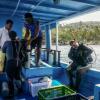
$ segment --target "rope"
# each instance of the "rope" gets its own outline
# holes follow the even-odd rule
[[[21,0],[18,0],[18,2],[14,11],[12,15],[12,18],[14,16],[19,6]]]
[[[32,12],[44,1],[46,0],[40,0],[40,1],[35,7],[33,6],[31,11],[29,12]]]

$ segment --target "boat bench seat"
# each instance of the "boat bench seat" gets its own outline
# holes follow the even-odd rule
[[[93,96],[94,94],[94,88],[96,84],[100,84],[100,71],[95,71],[97,70],[90,69],[89,71],[82,76],[82,78],[79,89],[79,92],[88,97],[89,96]]]

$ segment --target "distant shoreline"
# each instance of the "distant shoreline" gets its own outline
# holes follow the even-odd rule
[[[100,43],[93,43],[87,42],[89,43],[85,43],[83,44],[92,45],[100,45]],[[62,46],[63,45],[69,45],[69,43],[57,43]],[[54,45],[56,45],[56,43],[51,43]],[[81,43],[83,43],[82,41]]]
[[[100,43],[90,43],[92,44],[88,43],[84,43],[84,44],[91,45],[100,45]],[[60,43],[57,45],[62,46],[69,45],[69,43],[65,44],[60,44]],[[56,45],[56,43],[52,43],[52,45]],[[45,45],[45,43],[42,44]]]

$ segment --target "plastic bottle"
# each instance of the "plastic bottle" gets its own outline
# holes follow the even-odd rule
[[[31,63],[30,56],[31,58],[30,53],[31,52],[27,52],[28,58],[28,60],[26,64],[26,68],[30,68]]]
[[[49,55],[49,64],[52,65],[53,63],[53,54],[51,52]]]

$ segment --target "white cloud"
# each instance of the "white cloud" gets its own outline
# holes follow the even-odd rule
[[[67,20],[68,19],[58,22],[63,25],[64,25],[72,23],[80,22],[80,21],[84,22],[91,21],[100,21],[100,10],[86,14],[78,16],[72,18]]]

